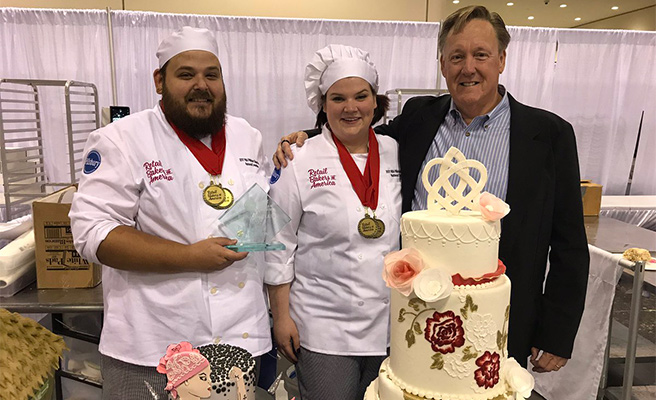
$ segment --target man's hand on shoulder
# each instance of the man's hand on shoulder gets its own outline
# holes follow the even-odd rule
[[[303,131],[297,131],[286,136],[282,137],[273,156],[273,161],[276,168],[286,167],[288,163],[286,159],[293,160],[293,154],[291,150],[291,144],[294,143],[299,147],[302,147],[305,141],[308,137],[307,133]]]

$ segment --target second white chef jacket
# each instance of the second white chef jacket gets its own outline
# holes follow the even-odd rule
[[[267,281],[292,281],[290,297],[290,313],[298,328],[302,347],[317,352],[336,355],[385,355],[389,342],[389,290],[382,279],[383,257],[387,253],[398,249],[400,237],[401,187],[398,163],[398,145],[393,139],[377,135],[380,157],[379,199],[375,215],[385,223],[385,234],[379,239],[367,239],[358,234],[358,222],[365,216],[365,209],[358,198],[340,162],[336,147],[329,131],[324,127],[322,134],[309,140],[300,149],[293,146],[294,156],[288,167],[282,170],[279,180],[271,185],[270,196],[291,216],[291,221],[276,238],[286,245],[287,250],[267,252]],[[367,156],[354,154],[354,159],[362,171]]]

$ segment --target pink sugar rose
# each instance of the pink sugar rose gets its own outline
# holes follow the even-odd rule
[[[396,289],[405,296],[409,296],[412,291],[412,283],[414,279],[424,267],[423,261],[419,252],[411,247],[387,254],[384,259],[383,278],[386,283],[387,287]]]
[[[484,219],[491,221],[495,221],[499,220],[507,215],[510,211],[509,205],[502,200],[491,194],[487,192],[482,192],[479,198],[480,211]]]

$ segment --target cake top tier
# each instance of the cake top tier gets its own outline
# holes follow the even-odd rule
[[[471,210],[479,210],[479,197],[487,181],[487,169],[481,162],[471,159],[466,159],[463,153],[455,147],[451,147],[442,158],[434,158],[427,163],[422,173],[422,182],[428,193],[427,200],[427,206],[429,213],[436,213],[443,209],[454,215],[458,215],[463,208],[467,208]],[[429,180],[429,173],[432,168],[439,165],[439,176],[432,184]],[[478,170],[481,177],[477,180],[471,175],[470,170]],[[458,178],[455,188],[451,179],[456,174]]]

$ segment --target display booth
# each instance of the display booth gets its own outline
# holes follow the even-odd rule
[[[314,125],[314,115],[306,106],[303,84],[304,67],[314,51],[330,43],[352,45],[368,50],[379,71],[381,92],[400,88],[433,90],[446,88],[439,72],[437,40],[440,23],[352,21],[236,17],[122,11],[78,10],[49,10],[4,8],[0,12],[3,23],[0,29],[0,78],[27,79],[71,79],[95,84],[98,89],[100,107],[113,105],[112,65],[111,48],[115,67],[116,105],[130,106],[132,113],[153,107],[158,99],[151,74],[157,67],[155,51],[160,40],[172,31],[184,25],[204,27],[214,31],[218,39],[230,113],[245,118],[263,133],[266,154],[271,154],[281,135]],[[555,112],[573,125],[576,134],[582,178],[601,184],[606,195],[623,194],[630,171],[642,111],[645,111],[641,142],[637,153],[631,195],[655,195],[656,188],[656,137],[650,133],[656,131],[656,77],[653,67],[656,62],[656,32],[509,27],[511,38],[501,82],[518,101]],[[65,150],[64,132],[52,129],[65,114],[64,105],[55,101],[52,106],[62,111],[43,123],[45,170],[50,181],[63,181],[69,169],[59,161]]]
[[[158,67],[155,52],[159,42],[172,31],[186,25],[208,28],[216,33],[225,82],[229,113],[246,119],[263,134],[265,154],[272,154],[282,135],[314,125],[315,116],[307,106],[303,84],[304,66],[316,50],[332,42],[355,46],[368,50],[380,73],[380,92],[392,96],[397,114],[402,106],[404,93],[427,94],[441,93],[446,87],[439,70],[437,40],[440,23],[351,21],[238,17],[152,13],[148,12],[84,10],[52,10],[1,8],[0,13],[0,78],[32,80],[73,80],[93,84],[97,89],[97,103],[101,108],[113,105],[129,106],[132,113],[153,107],[159,99],[153,83],[153,71]],[[511,38],[501,84],[520,102],[554,112],[573,124],[577,140],[581,177],[602,184],[606,195],[623,193],[632,163],[642,113],[642,138],[636,154],[632,182],[632,194],[656,196],[656,72],[656,32],[509,27]],[[578,337],[579,354],[594,355],[594,368],[590,369],[585,357],[562,372],[539,378],[537,388],[547,393],[577,385],[579,390],[566,393],[576,399],[593,399],[602,373],[606,324],[594,329],[594,321],[608,320],[613,291],[620,272],[617,257],[594,247],[587,305],[588,323],[581,331],[601,333],[592,343]],[[40,137],[46,182],[69,182],[71,174],[69,159],[66,130],[58,129],[67,114],[64,103],[57,99],[41,99],[41,108],[50,111],[41,115]]]

